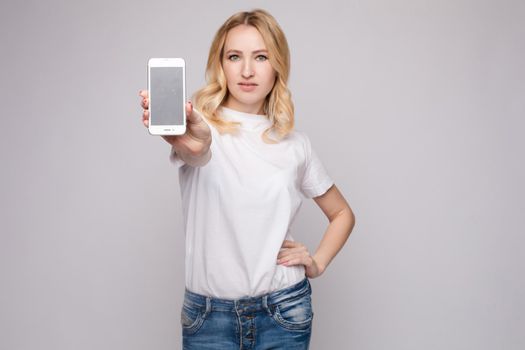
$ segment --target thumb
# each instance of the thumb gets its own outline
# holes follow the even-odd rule
[[[201,117],[198,113],[194,113],[193,110],[193,106],[191,102],[192,101],[188,101],[186,105],[186,112],[187,120],[189,123],[196,124],[200,123],[202,118]]]

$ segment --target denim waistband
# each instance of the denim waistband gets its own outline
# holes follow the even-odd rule
[[[224,299],[207,296],[192,292],[185,288],[185,302],[188,302],[197,306],[204,306],[209,310],[213,309],[227,311],[234,311],[240,308],[248,308],[254,311],[260,309],[266,308],[268,306],[276,304],[286,299],[287,300],[298,298],[311,293],[311,286],[308,278],[306,277],[301,281],[288,287],[276,291],[253,297],[246,297],[238,299]]]

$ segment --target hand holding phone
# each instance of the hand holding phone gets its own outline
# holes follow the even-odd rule
[[[150,99],[150,118],[148,130],[153,135],[181,135],[185,133],[186,129],[185,103],[186,99],[185,68],[185,61],[181,58],[150,58],[147,65],[148,71],[148,92]]]
[[[198,113],[194,113],[191,102],[185,103],[186,124],[188,126],[184,135],[161,135],[164,140],[174,147],[177,153],[181,155],[190,155],[190,157],[197,157],[200,155],[204,155],[209,149],[211,142],[211,132],[209,126]],[[140,90],[139,94],[142,98],[141,106],[144,110],[142,116],[144,127],[149,128],[149,96],[147,90]]]

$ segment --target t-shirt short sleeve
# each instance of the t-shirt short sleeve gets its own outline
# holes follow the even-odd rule
[[[301,192],[308,198],[313,198],[324,194],[334,183],[321,161],[312,147],[308,136],[303,132],[306,144],[305,170],[301,184]]]
[[[178,168],[182,167],[185,163],[186,164],[181,158],[175,151],[174,147],[172,146],[169,157],[170,161]]]

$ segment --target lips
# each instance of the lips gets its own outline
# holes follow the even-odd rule
[[[258,85],[254,83],[240,82],[242,83],[238,83],[240,90],[244,91],[245,92],[251,92],[255,90],[257,86]]]

